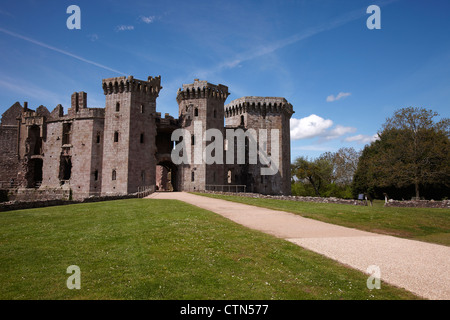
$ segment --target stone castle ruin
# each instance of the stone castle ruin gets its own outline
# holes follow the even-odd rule
[[[290,195],[290,118],[294,112],[292,106],[284,98],[264,97],[243,97],[225,105],[229,92],[226,86],[213,84],[195,79],[193,83],[184,85],[178,90],[176,98],[179,106],[179,117],[175,118],[167,114],[163,117],[157,112],[156,103],[161,88],[161,77],[149,77],[146,81],[129,77],[103,79],[102,85],[106,99],[104,108],[88,108],[86,92],[73,93],[67,115],[60,104],[51,112],[43,105],[32,111],[26,102],[22,105],[17,102],[2,115],[0,127],[0,189],[9,189],[13,199],[21,200],[57,199],[68,195],[75,200],[85,199],[94,196],[115,196],[132,194],[144,189],[171,191],[203,191],[207,190],[249,192],[271,195]],[[279,151],[278,172],[274,175],[260,175],[261,164],[253,164],[248,161],[248,138],[245,143],[246,163],[220,164],[174,164],[171,154],[175,144],[171,139],[173,131],[182,128],[192,134],[192,143],[202,143],[205,148],[207,141],[194,141],[194,123],[201,123],[203,131],[215,128],[224,134],[227,129],[256,129],[279,129]]]

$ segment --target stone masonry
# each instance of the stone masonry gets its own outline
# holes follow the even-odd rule
[[[213,84],[197,79],[191,84],[184,84],[175,97],[179,106],[179,117],[175,118],[167,114],[163,117],[156,110],[156,101],[161,89],[161,77],[150,77],[146,80],[138,80],[131,76],[103,79],[102,86],[105,96],[105,108],[88,108],[86,92],[74,92],[71,98],[71,105],[66,115],[60,104],[51,112],[43,105],[32,111],[25,102],[23,106],[17,102],[2,115],[0,126],[0,189],[14,190],[9,194],[25,197],[36,197],[40,194],[68,194],[75,200],[105,196],[121,196],[135,193],[144,188],[181,191],[204,191],[211,187],[240,185],[246,187],[246,191],[264,194],[290,195],[290,118],[294,112],[292,106],[285,98],[265,97],[244,97],[224,105],[229,95],[227,86]],[[275,175],[262,176],[259,170],[267,165],[248,163],[248,139],[245,145],[246,163],[226,163],[225,154],[229,143],[225,138],[222,163],[202,164],[189,163],[176,165],[172,162],[171,153],[177,142],[172,140],[173,131],[181,128],[190,134],[193,160],[193,147],[208,148],[212,142],[195,135],[194,126],[200,124],[202,133],[211,128],[225,137],[227,130],[258,131],[275,129],[279,130],[278,142],[280,146],[278,157],[279,168]],[[271,156],[271,140],[269,135],[267,144],[259,146],[265,154]]]

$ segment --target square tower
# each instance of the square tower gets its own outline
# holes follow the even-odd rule
[[[105,111],[104,143],[102,179],[102,195],[123,195],[137,192],[139,187],[155,186],[156,166],[155,154],[156,150],[155,142],[156,132],[155,116],[156,110],[156,100],[161,89],[161,77],[149,77],[147,81],[137,80],[131,76],[106,79],[103,80],[103,87],[106,98]]]
[[[178,89],[177,98],[181,127],[189,132],[191,136],[191,163],[180,165],[180,184],[181,190],[192,191],[204,191],[207,185],[219,185],[223,184],[224,178],[224,168],[223,164],[206,164],[202,159],[202,163],[195,163],[194,149],[201,147],[202,152],[212,141],[204,140],[204,135],[208,129],[217,129],[224,136],[224,104],[229,94],[228,87],[220,84],[216,85],[195,79],[193,84],[184,84],[182,89]],[[197,133],[201,127],[201,136],[196,135],[195,127],[197,124]]]

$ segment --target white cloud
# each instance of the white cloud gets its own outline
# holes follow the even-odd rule
[[[367,144],[375,141],[379,139],[378,134],[376,134],[372,136],[368,135],[363,135],[361,134],[359,135],[348,137],[344,140],[347,142],[356,142],[360,144]]]
[[[323,118],[314,114],[309,116],[301,119],[291,118],[290,123],[291,131],[291,140],[298,140],[316,138],[320,138],[321,141],[328,140],[336,139],[347,134],[355,132],[358,129],[351,127],[346,127],[341,125],[337,125],[333,127],[334,123],[332,120]]]
[[[324,135],[329,128],[333,126],[333,121],[324,119],[321,117],[314,114],[307,117],[301,119],[291,118],[290,122],[291,132],[291,139],[296,140],[306,139]]]
[[[116,27],[116,31],[129,31],[134,30],[134,26],[130,25],[120,25]]]
[[[149,17],[144,16],[140,16],[140,20],[145,23],[148,24],[149,24],[155,21],[156,17],[154,16],[147,16]]]
[[[353,127],[347,127],[340,125],[336,125],[336,127],[328,132],[327,131],[327,135],[324,138],[327,140],[335,139],[347,134],[350,133],[356,132],[357,129]]]
[[[344,98],[351,96],[351,93],[340,92],[337,96],[331,95],[327,97],[326,101],[328,102],[332,102],[337,101]]]

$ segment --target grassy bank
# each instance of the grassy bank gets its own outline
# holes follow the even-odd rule
[[[290,243],[256,231],[249,230],[213,213],[178,201],[133,199],[100,203],[84,204],[0,213],[0,299],[415,299],[414,295],[383,283],[381,290],[367,290],[366,283],[368,276]],[[69,290],[65,284],[69,276],[66,272],[67,266],[76,265],[81,268],[81,290]]]
[[[374,207],[366,206],[360,206],[337,204],[326,204],[318,203],[254,198],[225,195],[204,194],[196,193],[200,195],[263,207],[295,213],[305,217],[339,225],[373,232],[445,245],[450,246],[450,210],[446,209],[426,208],[408,208],[384,207],[382,201],[375,202]]]

